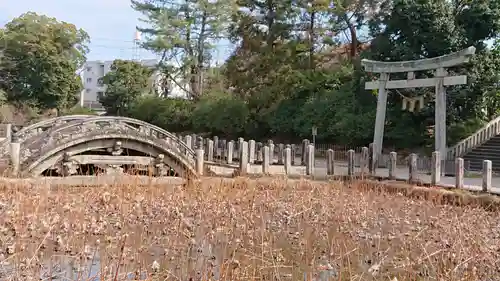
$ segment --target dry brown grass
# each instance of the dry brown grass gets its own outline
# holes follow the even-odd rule
[[[124,280],[127,272],[154,280],[425,280],[492,280],[500,274],[500,233],[499,212],[476,207],[441,204],[447,197],[433,197],[429,200],[417,199],[403,189],[386,192],[375,183],[322,183],[299,180],[267,179],[206,179],[188,186],[140,187],[129,185],[69,188],[58,188],[5,185],[0,187],[0,234],[2,279],[25,280],[63,276],[60,280]]]

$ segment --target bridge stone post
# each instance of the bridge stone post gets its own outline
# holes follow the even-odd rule
[[[168,167],[164,162],[165,158],[164,154],[159,154],[153,161],[155,169],[155,174],[158,176],[168,176],[169,172],[169,168]],[[108,174],[112,174],[123,173],[123,170],[121,166],[115,165],[108,165],[106,172]],[[76,168],[75,171],[76,173]]]
[[[240,149],[239,174],[242,176],[247,175],[248,171],[248,159],[249,161],[248,152],[249,152],[248,147],[248,142],[244,141],[241,144]]]
[[[203,175],[204,167],[204,150],[202,149],[196,149],[196,174],[197,172],[198,176],[202,176]]]
[[[227,142],[227,164],[232,164],[233,160],[234,148],[234,141],[230,140],[232,141]]]
[[[261,151],[262,157],[263,155],[262,164],[262,170],[264,175],[266,175],[270,174],[270,161],[269,146],[264,146],[262,150]]]

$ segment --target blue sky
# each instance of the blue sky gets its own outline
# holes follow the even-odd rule
[[[49,16],[75,24],[79,28],[83,29],[91,36],[90,52],[87,56],[88,60],[111,60],[119,58],[124,59],[132,59],[134,54],[133,51],[133,42],[136,26],[141,24],[138,19],[141,15],[131,8],[129,0],[86,0],[82,1],[70,0],[0,0],[0,26],[2,26],[14,18],[26,12],[30,11]],[[221,60],[228,56],[230,50],[226,45],[215,50],[214,56]],[[155,58],[155,55],[142,49],[139,54],[141,59],[148,59]]]

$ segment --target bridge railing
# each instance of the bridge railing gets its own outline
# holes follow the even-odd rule
[[[448,149],[446,157],[448,159],[454,159],[458,157],[461,157],[474,148],[486,142],[500,133],[500,116],[498,116],[473,134],[465,139],[461,141],[452,147]]]

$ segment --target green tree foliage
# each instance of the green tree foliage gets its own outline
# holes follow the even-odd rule
[[[221,92],[213,92],[202,97],[200,101],[195,106],[192,115],[192,120],[193,130],[196,132],[207,132],[213,134],[217,134],[235,138],[239,137],[245,133],[245,125],[248,124],[249,113],[248,106],[239,98],[229,93]]]
[[[56,108],[61,111],[75,104],[82,85],[77,71],[84,63],[87,50],[86,44],[89,38],[87,33],[71,24],[58,21],[53,18],[29,12],[24,14],[8,23],[0,31],[0,89],[5,91],[7,101],[14,103],[26,103],[35,105],[42,109]]]
[[[214,47],[214,43],[223,38],[225,31],[225,25],[232,9],[232,1],[226,0],[213,1],[207,0],[190,0],[184,1],[160,0],[156,1],[142,0],[132,0],[132,7],[139,12],[146,16],[145,22],[147,26],[139,29],[146,37],[143,47],[161,56],[160,66],[166,77],[189,94],[191,98],[198,99],[201,95],[201,88],[202,72],[209,64],[212,58],[211,51]]]
[[[500,1],[459,1],[397,0],[388,2],[371,21],[371,34],[375,38],[372,43],[370,57],[377,60],[403,61],[440,56],[463,49],[469,46],[475,46],[477,50],[471,64],[449,69],[450,74],[468,74],[469,84],[462,86],[447,87],[447,118],[449,126],[448,142],[452,143],[465,136],[454,131],[455,126],[460,131],[468,132],[477,129],[481,124],[480,120],[487,120],[495,114],[486,115],[484,109],[494,107],[497,98],[488,99],[492,87],[497,88],[499,67],[495,62],[498,60],[498,54],[486,48],[486,41],[497,37],[500,30]],[[388,111],[388,125],[386,137],[409,147],[415,146],[432,145],[431,132],[434,124],[434,89],[398,91],[404,96],[425,95],[427,102],[427,108],[419,113],[408,113],[400,109],[401,98],[397,93],[390,95]],[[470,130],[463,130],[463,123],[475,126]]]
[[[106,88],[104,95],[99,98],[99,101],[103,106],[108,114],[124,115],[131,105],[135,103],[139,97],[151,91],[151,76],[153,72],[153,69],[146,67],[135,61],[115,60],[111,66],[110,71],[101,79]]]
[[[291,141],[310,137],[312,126],[318,127],[317,141],[351,145],[365,145],[372,140],[376,106],[376,92],[364,90],[364,82],[374,79],[361,68],[360,58],[388,61],[413,60],[443,55],[474,45],[477,49],[477,54],[468,65],[449,69],[450,74],[468,74],[468,85],[447,87],[448,99],[449,144],[471,134],[486,121],[498,115],[500,101],[498,91],[500,68],[500,48],[498,43],[491,48],[486,48],[486,41],[497,38],[500,20],[499,1],[395,0],[344,0],[331,3],[327,1],[274,1],[242,0],[237,2],[239,9],[229,8],[224,14],[209,13],[214,21],[219,16],[225,19],[231,14],[226,31],[236,47],[224,65],[214,68],[209,73],[218,73],[217,77],[211,75],[203,81],[204,95],[191,102],[172,99],[142,99],[135,108],[134,116],[177,131],[210,133],[233,138],[240,136],[257,139],[273,138]],[[430,89],[391,91],[388,106],[385,139],[385,145],[403,148],[433,146],[434,90]],[[155,5],[134,2],[135,7],[146,15],[154,29],[145,30],[151,37],[146,44],[151,49],[172,54],[179,50],[187,55],[190,48],[204,54],[199,46],[186,39],[188,31],[199,27],[200,21],[186,19],[186,8],[203,13],[196,5],[176,5],[158,0]],[[428,106],[422,111],[410,113],[401,109],[401,95],[410,97],[424,94]],[[183,11],[177,22],[172,19],[174,11]],[[370,48],[364,52],[360,45],[365,42],[370,43]],[[217,34],[224,34],[225,24],[220,24]],[[155,108],[155,115],[144,108]],[[421,73],[423,77],[433,73]],[[368,35],[360,30],[369,30]]]
[[[187,132],[191,131],[192,125],[191,125],[193,106],[192,101],[179,98],[161,98],[156,96],[148,95],[139,98],[136,103],[134,103],[128,111],[128,115],[134,118],[140,119],[163,128],[169,131],[176,132]]]
[[[344,0],[338,1],[308,0],[290,1],[262,0],[212,1],[133,0],[132,7],[144,15],[144,26],[139,29],[145,35],[143,47],[161,56],[159,69],[169,81],[189,94],[188,99],[172,98],[166,93],[167,98],[147,95],[150,70],[132,62],[116,61],[111,72],[103,80],[108,89],[101,101],[110,114],[125,115],[144,120],[174,132],[192,132],[218,135],[227,138],[245,137],[259,140],[294,141],[310,137],[313,125],[319,129],[316,141],[348,145],[366,145],[372,141],[376,107],[376,91],[364,90],[365,82],[376,78],[362,70],[360,58],[386,61],[413,60],[439,56],[473,45],[478,51],[467,65],[447,69],[451,75],[468,75],[468,85],[447,87],[448,121],[448,146],[469,135],[486,122],[499,115],[500,55],[499,33],[500,27],[500,0]],[[56,40],[60,46],[71,46],[55,52],[50,44],[40,43],[35,35],[23,35],[18,23],[3,28],[0,42],[19,42],[24,53],[13,52],[3,65],[10,67],[22,65],[17,72],[0,72],[0,82],[7,98],[17,95],[28,102],[61,105],[69,102],[46,94],[55,92],[50,87],[62,71],[52,53],[61,53],[72,59],[85,40],[64,44],[48,35],[39,40]],[[433,147],[434,107],[434,88],[389,91],[384,145],[400,148]],[[213,50],[222,39],[230,40],[236,47],[224,64],[213,65]],[[417,112],[403,111],[401,107],[402,96],[410,97],[424,95],[427,107]],[[51,90],[35,96],[32,87],[21,88],[42,76],[40,88]],[[22,45],[20,38],[44,46],[41,53],[30,52],[31,45]],[[19,73],[32,80],[12,80],[9,75]],[[417,78],[432,77],[433,73],[417,73]],[[36,71],[48,67],[48,78]],[[390,79],[405,78],[404,74],[393,74]],[[24,91],[10,89],[4,85],[16,85]],[[37,34],[46,34],[46,27],[36,30]],[[7,36],[6,30],[17,30]],[[81,65],[76,58],[75,65]]]

